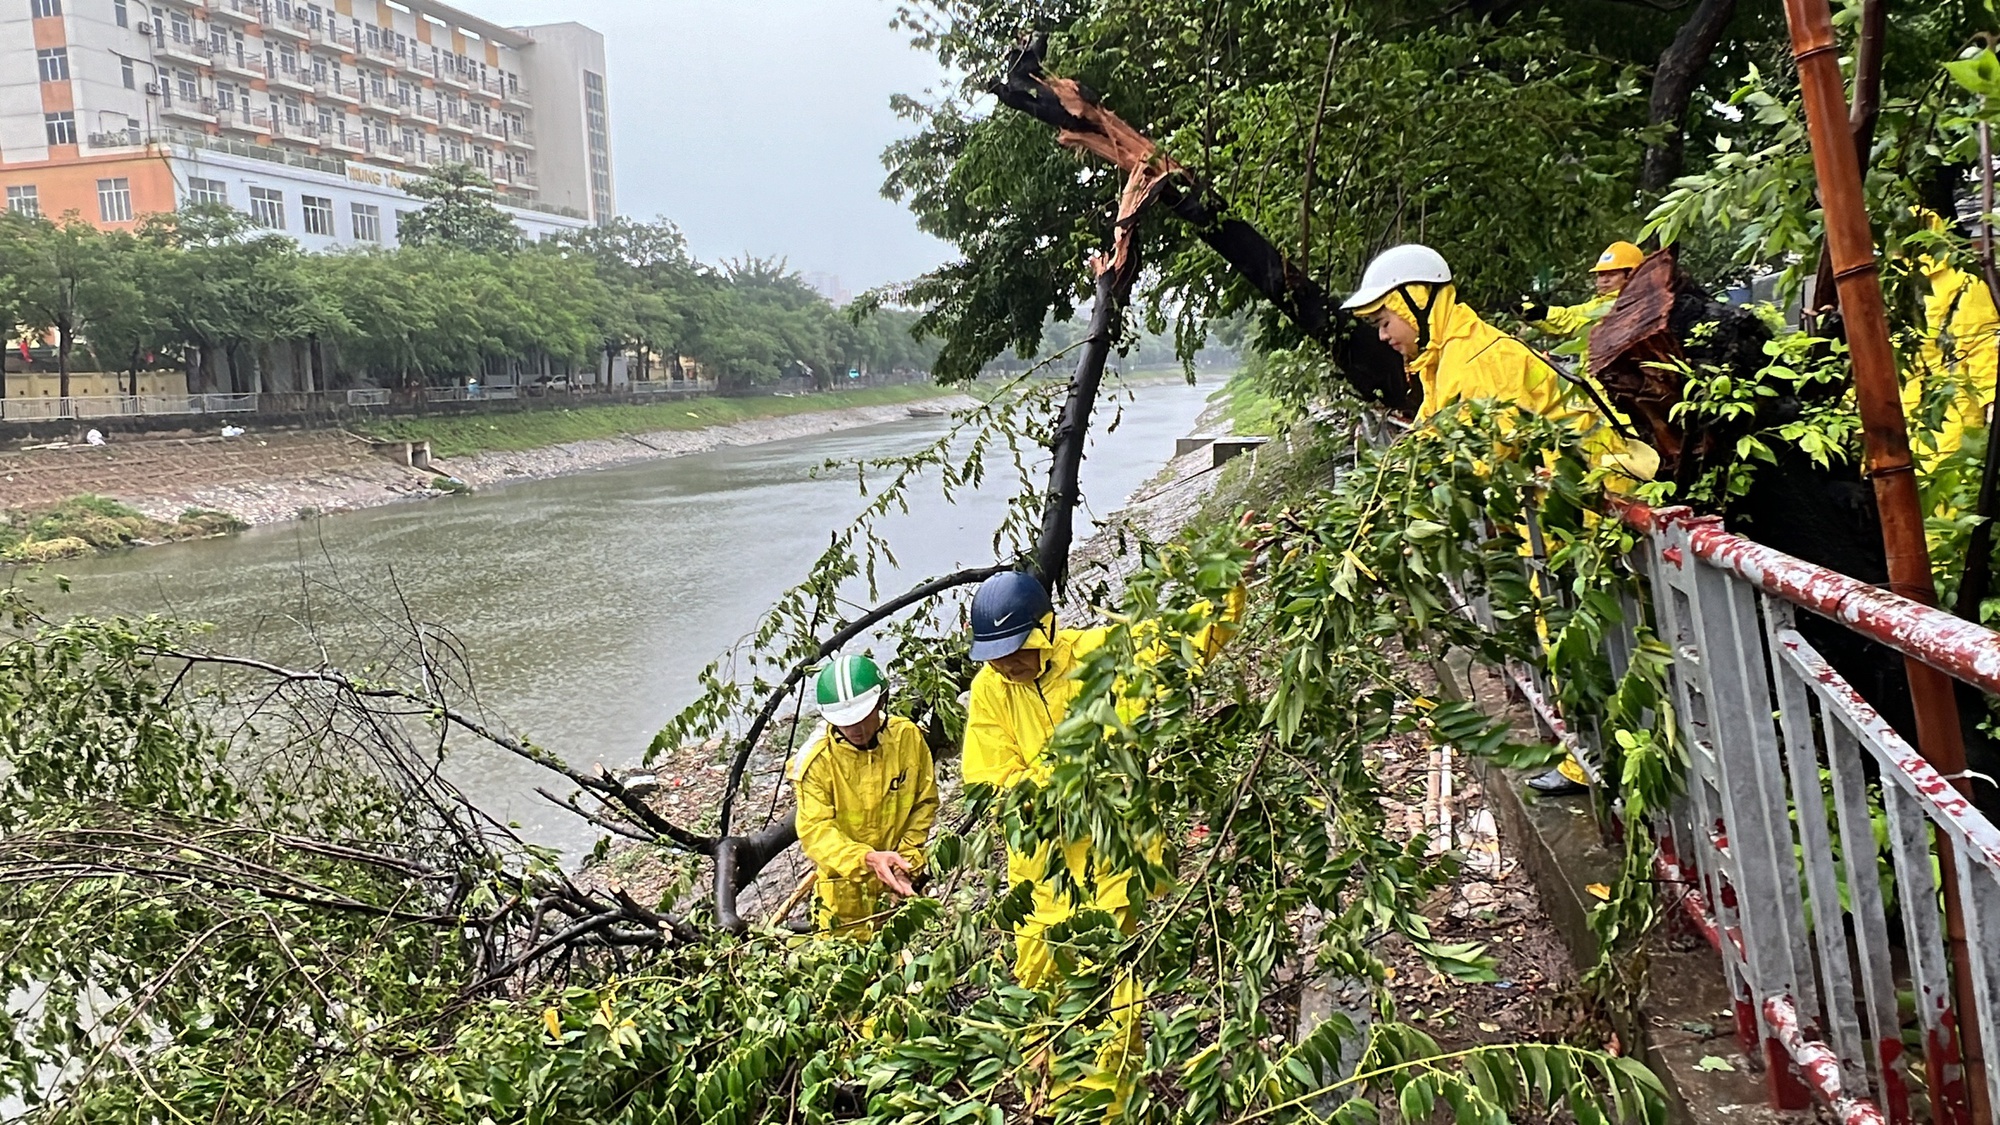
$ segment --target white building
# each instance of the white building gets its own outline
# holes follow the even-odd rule
[[[122,228],[187,202],[224,202],[316,249],[397,241],[398,216],[421,207],[400,185],[444,163],[470,163],[493,179],[508,210],[530,238],[606,220],[615,214],[603,36],[574,22],[511,30],[426,0],[334,0],[326,5],[279,0],[0,0],[0,182],[9,208],[57,216],[74,212],[101,226]]]

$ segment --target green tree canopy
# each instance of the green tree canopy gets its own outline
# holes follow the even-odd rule
[[[403,244],[416,247],[443,246],[478,252],[498,252],[513,248],[522,240],[519,228],[494,204],[495,192],[493,182],[469,163],[444,164],[428,176],[404,184],[408,194],[427,201],[423,207],[399,222],[398,237]]]

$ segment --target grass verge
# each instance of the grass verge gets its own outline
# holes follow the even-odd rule
[[[1233,434],[1243,436],[1275,437],[1287,430],[1290,420],[1284,407],[1264,391],[1248,370],[1236,372],[1223,387],[1210,397],[1211,402],[1226,401],[1226,412]]]
[[[42,510],[0,512],[0,563],[41,563],[144,544],[211,537],[241,530],[246,524],[223,513],[190,509],[170,523],[150,518],[135,510],[104,497],[83,495]]]
[[[388,418],[356,427],[368,437],[383,440],[430,442],[434,455],[443,458],[489,452],[522,452],[568,443],[678,430],[693,430],[759,419],[862,407],[893,405],[967,392],[965,388],[920,384],[788,397],[764,396],[741,398],[708,397],[640,405],[622,404],[434,418]]]

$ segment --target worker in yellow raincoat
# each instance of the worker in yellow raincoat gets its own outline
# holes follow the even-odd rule
[[[820,933],[865,937],[872,931],[872,919],[886,908],[890,894],[910,896],[924,863],[924,849],[938,810],[938,793],[931,753],[920,728],[908,719],[887,713],[887,684],[878,666],[864,655],[843,655],[822,670],[815,685],[824,727],[794,760],[788,772],[798,798],[796,823],[802,849],[815,866],[816,919]]]
[[[1087,655],[1105,643],[1109,629],[1058,629],[1048,591],[1031,574],[1005,573],[989,579],[977,590],[971,612],[973,636],[970,658],[985,665],[974,678],[968,706],[963,769],[964,782],[1008,790],[1021,783],[1045,784],[1052,776],[1046,745],[1083,688],[1074,675]],[[1047,844],[1033,853],[1009,849],[1006,862],[1009,886],[1033,885],[1032,911],[1016,928],[1015,978],[1025,987],[1042,988],[1056,981],[1060,971],[1046,937],[1047,931],[1083,908],[1109,912],[1129,935],[1136,928],[1138,904],[1133,901],[1131,873],[1094,866],[1089,840],[1072,841],[1057,851]],[[1113,990],[1112,1005],[1116,1033],[1099,1055],[1100,1074],[1085,1084],[1123,1090],[1119,1075],[1139,1053],[1138,1009],[1143,1002],[1144,987],[1127,973]],[[1192,638],[1204,660],[1215,655],[1243,613],[1244,593],[1234,590],[1219,620]],[[1058,861],[1086,896],[1080,905],[1055,881]],[[1114,1115],[1122,1109],[1122,1095],[1113,1105]]]
[[[1433,248],[1406,244],[1381,253],[1365,270],[1360,286],[1343,306],[1375,327],[1381,340],[1401,353],[1423,387],[1424,398],[1417,415],[1420,422],[1460,403],[1484,400],[1513,405],[1569,425],[1580,434],[1583,450],[1594,466],[1608,471],[1607,487],[1620,492],[1653,478],[1660,464],[1658,454],[1649,445],[1620,433],[1582,389],[1566,381],[1548,362],[1518,340],[1494,328],[1458,300],[1449,264]],[[1547,795],[1566,795],[1585,791],[1589,778],[1574,758],[1566,758],[1557,769],[1531,780],[1529,786]]]
[[[1554,307],[1530,300],[1523,303],[1522,318],[1532,327],[1551,336],[1567,340],[1586,335],[1616,300],[1633,273],[1647,258],[1642,248],[1630,242],[1619,241],[1606,248],[1591,269],[1595,290],[1595,296],[1580,304]]]
[[[1913,367],[1904,374],[1903,399],[1912,448],[1921,469],[1927,473],[1960,448],[1967,430],[1984,429],[1995,391],[1996,371],[2000,371],[2000,317],[1986,282],[1974,272],[1958,268],[1950,256],[1919,255],[1916,265],[1929,285],[1924,302],[1924,328]],[[1920,213],[1934,232],[1945,233],[1944,219],[1925,210]],[[1944,405],[1941,419],[1928,417],[1941,397]]]

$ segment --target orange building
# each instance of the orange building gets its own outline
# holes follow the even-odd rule
[[[419,206],[401,188],[405,180],[444,163],[471,163],[492,178],[523,231],[532,238],[612,216],[602,36],[572,23],[512,30],[427,0],[333,0],[328,4],[272,0],[10,0],[0,6],[0,189],[10,210],[56,217],[73,214],[106,228],[130,228],[147,215],[194,202],[227,203],[265,227],[290,233],[309,249],[396,241],[398,218]]]

